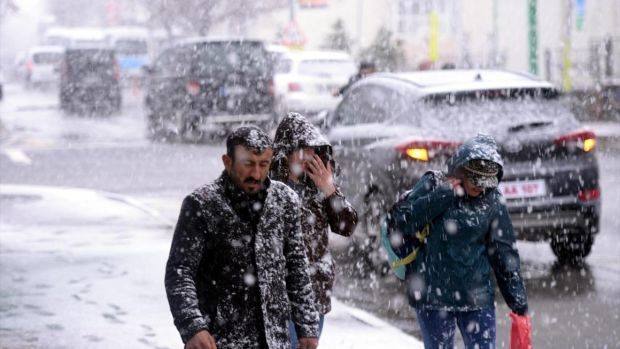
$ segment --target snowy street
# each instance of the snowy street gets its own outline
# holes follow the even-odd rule
[[[163,274],[174,223],[182,198],[193,189],[216,178],[223,168],[220,158],[225,148],[220,144],[161,143],[148,141],[139,91],[125,90],[123,111],[108,117],[66,116],[59,110],[56,91],[26,90],[21,85],[4,85],[5,95],[0,107],[0,348],[180,348],[181,342],[168,310],[163,283]],[[549,244],[519,242],[533,325],[533,346],[539,348],[620,348],[620,145],[598,149],[602,195],[602,214],[601,229],[584,269],[574,269],[557,266]],[[336,282],[334,311],[328,315],[320,348],[422,348],[412,311],[405,301],[401,287],[393,277],[360,279],[341,273]],[[498,348],[508,348],[509,321],[506,307],[497,292]]]
[[[50,91],[23,91],[19,86],[10,86],[1,110],[3,129],[0,153],[1,182],[0,259],[0,348],[180,348],[181,340],[172,322],[163,285],[164,268],[168,253],[173,226],[182,197],[196,187],[215,178],[222,168],[219,158],[224,149],[219,146],[202,146],[151,144],[144,136],[144,125],[137,98],[129,94],[129,105],[123,115],[100,119],[63,116],[58,110],[54,93]],[[418,340],[370,314],[335,301],[334,308],[328,318],[320,348],[373,348],[388,343],[393,348],[422,348]],[[69,189],[65,187],[87,188],[96,190]],[[123,195],[110,195],[99,190]]]

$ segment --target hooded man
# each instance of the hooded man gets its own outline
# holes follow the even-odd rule
[[[310,274],[316,299],[316,309],[320,312],[319,337],[322,330],[324,317],[331,309],[331,293],[335,277],[333,260],[328,248],[328,234],[330,230],[339,235],[348,236],[352,234],[357,222],[357,213],[334,183],[333,172],[336,165],[333,158],[332,147],[314,126],[301,115],[296,113],[289,113],[281,122],[276,131],[274,142],[274,158],[271,168],[271,177],[285,183],[298,194],[302,202],[302,228],[306,250],[310,263]],[[298,333],[293,323],[289,323],[292,342],[292,348],[296,349]]]
[[[300,348],[315,349],[318,344],[318,316],[308,271],[309,267],[302,235],[300,218],[301,208],[297,195],[286,185],[268,178],[272,155],[272,142],[263,131],[255,127],[240,127],[227,137],[227,153],[222,157],[225,170],[214,183],[201,187],[185,198],[174,234],[166,270],[165,285],[173,318],[187,349],[289,349],[288,321],[292,317],[300,337]]]
[[[390,214],[395,223],[395,230],[390,238],[393,246],[403,241],[402,236],[412,236],[428,224],[430,229],[426,244],[419,252],[414,262],[407,265],[407,292],[410,305],[415,308],[426,348],[452,348],[456,322],[460,330],[467,348],[495,348],[495,328],[494,289],[491,283],[491,269],[495,274],[497,283],[508,306],[517,317],[525,317],[528,309],[525,287],[520,271],[520,261],[515,241],[515,235],[510,217],[497,188],[503,174],[502,161],[493,138],[485,135],[479,135],[466,141],[449,160],[447,176],[439,172],[427,172],[418,182],[391,210]]]

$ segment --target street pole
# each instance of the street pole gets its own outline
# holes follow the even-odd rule
[[[295,19],[295,13],[294,4],[294,0],[289,0],[289,6],[290,20],[292,23]]]
[[[498,27],[498,0],[493,0],[493,16],[492,23],[493,31],[492,35],[491,62],[491,67],[497,68],[499,64],[499,47],[498,42],[499,38]]]
[[[528,0],[528,20],[529,28],[528,32],[529,44],[529,72],[535,75],[538,75],[538,54],[537,50],[538,46],[537,25],[537,0]]]
[[[570,92],[572,89],[572,82],[570,73],[572,64],[571,57],[571,50],[572,42],[571,38],[572,26],[572,0],[565,0],[566,7],[565,8],[565,33],[563,49],[563,87],[565,92]]]
[[[439,34],[439,25],[440,25],[438,12],[436,10],[432,10],[430,14],[430,43],[429,58],[434,67],[436,65],[438,60],[439,54],[438,50],[439,50],[438,46]]]
[[[363,0],[357,0],[356,19],[356,28],[357,33],[356,43],[359,51],[362,47],[362,31],[363,9],[364,3],[363,5]]]

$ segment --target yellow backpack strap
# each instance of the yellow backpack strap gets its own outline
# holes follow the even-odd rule
[[[420,245],[413,251],[405,257],[401,259],[393,261],[390,266],[393,269],[409,264],[413,262],[417,256],[418,252],[423,245]],[[428,224],[422,230],[416,233],[416,238],[422,242],[424,241],[429,234],[430,229]]]

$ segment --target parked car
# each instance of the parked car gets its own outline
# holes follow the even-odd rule
[[[105,48],[84,48],[80,49],[66,49],[61,69],[60,94],[60,106],[63,111],[71,113],[87,113],[107,114],[120,111],[122,100],[119,79],[119,68],[113,50]]]
[[[177,136],[184,140],[195,141],[214,134],[223,134],[236,125],[244,123],[251,123],[263,126],[272,125],[275,121],[273,81],[273,62],[262,41],[196,38],[183,40],[166,49],[158,56],[153,65],[146,68],[146,96],[145,100],[148,128],[152,135]]]
[[[527,74],[488,70],[453,70],[372,75],[353,85],[330,117],[328,135],[342,168],[344,191],[364,218],[356,234],[358,243],[376,253],[378,220],[403,192],[411,188],[428,169],[446,169],[446,160],[464,140],[481,132],[491,134],[498,143],[505,165],[503,179],[500,186],[519,239],[536,241],[549,239],[553,251],[561,261],[577,261],[588,255],[599,227],[601,193],[597,160],[594,153],[596,141],[595,135],[578,122],[557,90],[549,83]]]
[[[36,46],[29,49],[24,62],[24,75],[27,86],[37,86],[42,85],[57,84],[59,80],[59,66],[62,60],[64,48],[60,46]]]
[[[356,63],[350,55],[344,52],[334,51],[307,51],[297,52],[293,51],[281,54],[276,65],[275,86],[278,115],[284,115],[290,111],[298,112],[311,116],[323,111],[330,111],[334,109],[340,99],[335,93],[338,89],[347,84],[349,78],[357,72]]]

